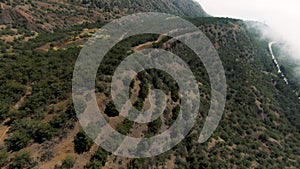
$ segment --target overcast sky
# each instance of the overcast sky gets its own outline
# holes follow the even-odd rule
[[[230,17],[249,20],[254,20],[264,22],[270,26],[276,32],[286,40],[292,44],[295,51],[294,56],[300,59],[300,40],[298,40],[300,37],[300,0],[195,0],[198,1],[207,13],[214,16]]]

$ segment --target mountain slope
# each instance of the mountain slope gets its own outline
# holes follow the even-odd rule
[[[98,21],[103,22],[119,17],[133,13],[140,12],[163,12],[182,16],[191,17],[208,16],[201,7],[200,5],[192,0],[120,0],[116,1],[106,0],[67,0],[61,1],[53,0],[39,1],[35,0],[29,1],[22,1],[19,0],[15,1],[10,1],[0,2],[0,24],[15,26],[25,27],[31,30],[40,31],[52,31],[55,29],[61,29],[68,28],[74,25],[78,25],[87,22],[94,22]]]
[[[138,109],[146,109],[149,103],[145,97],[150,86],[161,89],[166,93],[168,100],[166,108],[163,115],[152,123],[146,124],[134,123],[119,116],[111,102],[110,89],[111,77],[118,63],[133,52],[146,47],[162,48],[179,56],[188,64],[196,77],[201,95],[201,105],[198,119],[193,129],[183,141],[171,150],[156,157],[141,159],[132,159],[115,156],[92,144],[89,138],[82,132],[73,107],[71,93],[71,87],[73,69],[82,44],[86,41],[90,34],[103,24],[102,22],[72,26],[81,23],[75,19],[57,26],[65,29],[56,30],[51,33],[41,33],[26,41],[16,35],[16,29],[1,28],[1,34],[16,36],[13,41],[1,41],[0,70],[0,168],[57,168],[128,168],[132,169],[147,168],[193,168],[197,169],[206,168],[299,168],[300,158],[300,133],[299,118],[300,102],[293,90],[295,86],[286,85],[284,81],[277,71],[267,47],[271,39],[262,39],[259,33],[240,20],[225,18],[202,17],[188,19],[202,30],[214,45],[218,52],[226,73],[227,83],[227,95],[226,106],[223,116],[217,129],[209,140],[202,144],[196,142],[210,106],[210,87],[208,75],[201,62],[190,49],[180,42],[169,41],[168,36],[161,39],[159,35],[148,34],[131,37],[117,44],[105,57],[99,69],[96,81],[96,92],[99,108],[112,126],[121,133],[136,137],[144,136],[149,137],[164,131],[173,123],[178,114],[178,88],[171,76],[159,71],[150,70],[139,73],[130,86],[131,100]],[[57,6],[61,5],[66,8],[64,13],[62,6],[57,13],[49,16],[54,17],[77,13],[81,17],[80,10],[88,10],[88,5],[93,10],[98,8],[94,1],[53,1],[33,2],[40,5],[34,9],[38,11],[26,11],[30,13],[43,14],[39,9],[47,10],[47,4]],[[112,18],[125,15],[112,12],[119,10],[108,7],[104,13]],[[52,30],[45,24],[36,24],[32,21],[38,31]],[[16,16],[11,14],[12,23],[21,22],[16,19],[24,15]],[[7,6],[5,8],[19,11],[18,7]],[[101,18],[104,14],[100,12],[94,16]],[[91,19],[83,13],[81,18]],[[160,3],[160,11],[165,3]]]
[[[86,152],[80,153],[76,152],[74,141],[80,130],[71,101],[71,85],[72,73],[76,59],[81,48],[74,43],[73,47],[63,46],[58,50],[51,49],[47,52],[41,52],[31,47],[36,43],[41,43],[40,39],[50,36],[57,36],[60,32],[39,37],[13,49],[13,52],[5,53],[0,58],[1,62],[0,79],[1,84],[1,119],[6,122],[1,124],[0,130],[7,134],[1,137],[0,144],[0,153],[4,154],[1,160],[9,162],[0,165],[13,167],[19,163],[17,159],[29,152],[26,164],[19,164],[23,167],[27,166],[41,168],[52,168],[56,165],[60,166],[62,162],[74,165],[74,168],[98,168],[102,166],[106,168],[238,168],[296,168],[300,161],[299,146],[299,114],[300,106],[298,98],[278,74],[268,49],[269,40],[260,40],[254,31],[249,30],[243,21],[223,18],[196,18],[190,20],[203,31],[215,46],[218,51],[226,72],[228,91],[225,112],[217,129],[211,138],[203,144],[198,144],[196,141],[208,111],[210,99],[210,90],[208,77],[204,67],[193,53],[181,43],[175,42],[169,44],[157,43],[156,47],[163,48],[181,57],[190,66],[196,77],[201,95],[201,104],[198,122],[194,127],[192,132],[178,145],[174,149],[156,157],[144,159],[132,159],[119,157],[109,154],[95,145],[83,147]],[[99,70],[96,89],[100,109],[107,112],[112,112],[110,101],[110,78],[117,63],[121,62],[136,45],[156,41],[159,35],[144,35],[130,38],[116,46],[104,59]],[[135,124],[113,115],[106,115],[112,126],[122,133],[134,136],[146,135],[150,136],[162,131],[171,125],[176,115],[176,101],[170,101],[164,114],[157,122],[149,124]],[[135,105],[148,104],[140,96],[140,91],[144,86],[145,78],[151,85],[155,84],[168,93],[177,91],[171,78],[160,72],[151,71],[139,74],[132,86],[132,100],[140,103]],[[26,93],[30,85],[31,93],[22,100]],[[81,134],[81,140],[88,145],[85,136]],[[20,105],[18,109],[14,109],[16,102]],[[169,100],[177,99],[168,94]],[[70,31],[65,29],[65,33]],[[162,42],[167,43],[167,39]],[[6,156],[7,152],[11,156]]]

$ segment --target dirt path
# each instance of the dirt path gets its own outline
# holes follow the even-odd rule
[[[22,96],[18,102],[13,106],[13,109],[18,110],[20,106],[23,102],[26,97],[32,94],[30,85],[27,85],[26,87],[26,91],[24,96]]]
[[[64,48],[68,45],[73,44],[82,45],[84,44],[86,40],[85,35],[90,35],[96,32],[99,28],[92,28],[90,29],[84,28],[80,34],[79,34],[74,38],[72,38],[62,42],[50,42],[43,45],[35,49],[43,51],[49,51],[51,48],[52,47],[51,44],[53,44],[53,48],[52,49],[56,51],[60,49]]]
[[[2,133],[0,137],[0,142],[3,142],[6,137],[8,130],[9,132],[10,127],[6,127]]]
[[[31,39],[35,39],[39,34],[37,32],[33,32],[36,33],[34,35],[29,37],[25,37],[23,41],[21,42],[26,42],[30,40]]]
[[[134,52],[139,51],[143,49],[151,47],[153,44],[154,43],[158,43],[167,36],[163,34],[161,35],[160,35],[156,41],[148,42],[141,44],[132,48],[132,49]]]
[[[44,45],[37,48],[35,49],[39,50],[44,51],[49,51],[51,48],[51,46],[53,50],[56,51],[60,49],[66,48],[68,45],[72,44],[83,45],[85,41],[85,39],[84,38],[81,38],[77,39],[70,39],[66,41],[61,42],[57,43],[59,42],[51,42],[47,43]],[[54,44],[52,47],[51,44]]]
[[[31,95],[32,91],[31,93],[31,89],[30,85],[27,85],[26,87],[26,91],[24,96],[22,96],[18,102],[12,107],[14,110],[18,110],[20,106],[23,102],[26,97],[30,95]],[[0,127],[1,127],[5,128],[3,129],[1,134],[0,137],[0,142],[3,142],[5,139],[10,128],[10,126],[5,126],[5,122],[6,124],[10,119],[11,118],[6,118],[8,119],[5,119],[3,123],[2,123]],[[0,131],[1,133],[1,129]]]
[[[5,119],[7,120],[3,120],[5,121],[0,125],[4,127],[1,128],[4,128],[1,133],[0,139],[0,143],[3,142],[6,137],[8,130],[9,132],[10,127],[8,126],[4,126],[6,122],[7,122],[11,119],[9,118]]]

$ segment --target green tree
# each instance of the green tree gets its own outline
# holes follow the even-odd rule
[[[181,106],[177,105],[172,109],[172,120],[174,120],[174,122],[177,118],[180,112],[180,107]]]
[[[36,130],[34,135],[34,139],[36,142],[41,143],[47,140],[50,140],[52,137],[54,133],[54,131],[50,124],[48,123],[43,123],[39,124]]]
[[[105,165],[108,154],[108,152],[103,149],[100,146],[97,151],[92,157],[90,161],[84,168],[87,169],[100,169]]]
[[[141,82],[139,86],[140,86],[139,97],[140,98],[144,100],[146,98],[147,98],[149,91],[149,85],[147,84],[147,80],[146,83],[142,82]]]
[[[148,131],[151,133],[155,134],[159,131],[162,124],[161,118],[159,118],[153,121],[148,124]]]
[[[105,110],[104,113],[108,115],[110,117],[114,117],[119,115],[119,113],[114,104],[113,101],[110,101],[107,105]]]
[[[74,139],[74,147],[76,152],[80,154],[84,152],[89,151],[92,145],[93,145],[93,141],[86,135],[84,131],[79,131],[81,132],[77,133]]]
[[[144,103],[144,99],[140,98],[139,97],[133,105],[137,110],[142,111]]]
[[[73,103],[71,100],[68,105],[68,107],[66,111],[65,112],[67,115],[69,119],[77,117],[76,116],[76,114]],[[82,111],[80,112],[83,112],[86,107],[86,106],[86,105],[82,107],[84,107]]]
[[[62,113],[59,115],[57,115],[53,117],[50,121],[51,128],[52,127],[56,129],[58,129],[64,126],[68,119],[68,115],[66,113]]]
[[[134,123],[134,122],[125,118],[123,122],[116,128],[117,131],[122,134],[125,135],[129,133]]]

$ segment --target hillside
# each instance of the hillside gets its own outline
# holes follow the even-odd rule
[[[50,32],[56,29],[61,29],[70,28],[71,26],[78,25],[85,23],[110,21],[111,20],[126,15],[139,12],[161,12],[173,14],[181,16],[197,17],[202,16],[207,16],[207,15],[198,3],[191,0],[121,0],[114,1],[108,0],[65,0],[61,1],[53,0],[40,1],[34,0],[18,0],[14,1],[0,1],[0,25],[18,26],[35,31],[45,31]]]
[[[208,75],[202,63],[188,47],[177,41],[168,41],[169,37],[162,36],[155,34],[147,34],[131,37],[117,44],[105,57],[98,71],[96,82],[96,94],[99,107],[111,126],[121,133],[136,137],[149,137],[162,132],[169,128],[178,116],[180,99],[178,86],[172,77],[164,72],[151,69],[140,73],[130,84],[130,99],[136,108],[140,110],[145,110],[149,108],[149,101],[146,97],[150,88],[158,88],[163,90],[168,99],[165,111],[158,119],[150,123],[134,123],[119,116],[111,100],[110,87],[112,75],[118,64],[126,57],[135,51],[151,47],[164,49],[177,55],[189,65],[197,80],[201,97],[201,105],[197,123],[185,139],[170,151],[155,157],[136,159],[120,157],[107,152],[93,143],[85,134],[77,120],[72,101],[72,74],[76,60],[84,42],[100,27],[106,22],[102,21],[82,24],[73,21],[52,32],[43,32],[43,27],[32,28],[35,32],[24,30],[21,25],[11,29],[8,24],[1,27],[2,35],[0,61],[0,167],[9,169],[22,168],[39,168],[43,169],[56,168],[85,168],[89,169],[96,168],[128,168],[132,169],[149,168],[196,168],[299,168],[300,158],[300,113],[300,102],[293,90],[300,90],[297,82],[287,85],[277,71],[268,48],[268,43],[273,39],[262,39],[261,33],[243,21],[229,18],[195,17],[187,19],[205,33],[217,50],[225,70],[227,82],[227,97],[225,110],[219,126],[210,139],[202,144],[196,142],[208,111],[211,99]],[[78,6],[75,11],[79,11],[89,6],[96,9],[95,1],[63,1],[63,5],[70,4]],[[286,74],[289,79],[294,78],[287,68]],[[175,10],[180,14],[191,15],[180,10]],[[33,2],[37,3],[46,4],[50,1]],[[9,9],[18,9],[11,6],[6,3]],[[110,10],[109,15],[116,16]],[[57,5],[58,1],[51,1]],[[162,1],[172,3],[176,1]],[[180,4],[174,5],[178,9]],[[167,10],[162,7],[158,10]],[[51,30],[45,25],[46,30]],[[168,9],[174,8],[168,5]],[[147,1],[137,1],[151,3]]]

